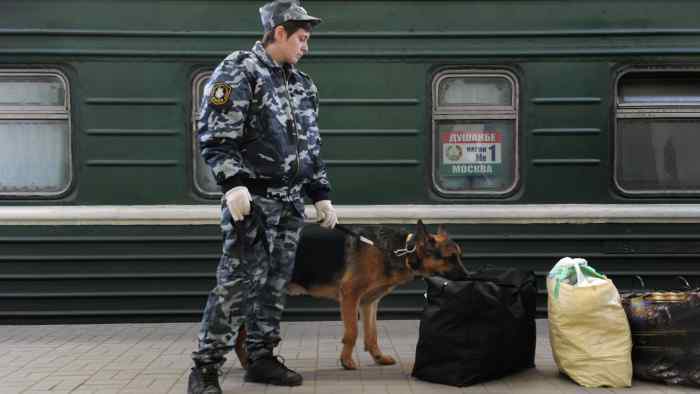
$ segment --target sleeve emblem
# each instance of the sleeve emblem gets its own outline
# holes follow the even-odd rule
[[[213,86],[212,90],[212,94],[210,99],[210,103],[215,106],[221,106],[226,104],[229,102],[231,93],[231,86],[222,82],[218,82]]]

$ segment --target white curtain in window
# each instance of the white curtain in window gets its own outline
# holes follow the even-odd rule
[[[510,82],[504,78],[482,77],[455,77],[445,79],[440,85],[438,101],[438,105],[491,105],[510,106],[512,99],[512,92]]]
[[[671,104],[695,104],[700,103],[700,80],[697,76],[685,78],[670,78],[656,77],[652,79],[640,79],[632,75],[630,79],[624,78],[620,86],[620,102],[627,104],[646,104],[650,103]]]
[[[215,180],[210,168],[204,161],[200,153],[199,145],[196,137],[197,133],[196,128],[196,121],[195,124],[195,128],[193,131],[195,138],[193,139],[195,144],[194,157],[195,182],[201,190],[207,193],[219,193],[221,190]],[[204,89],[212,73],[207,72],[200,78],[196,78],[195,94],[193,105],[194,120],[199,118],[199,112],[204,93]]]
[[[62,83],[57,77],[49,76],[42,77],[34,76],[30,77],[24,76],[0,76],[0,106],[55,106],[64,107],[65,103],[65,91]]]
[[[0,192],[26,192],[31,193],[42,192],[53,193],[63,190],[68,184],[69,153],[68,120],[2,120],[0,124]]]

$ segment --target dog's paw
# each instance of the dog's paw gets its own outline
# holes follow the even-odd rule
[[[345,370],[356,370],[358,367],[357,363],[354,361],[352,357],[345,357],[341,356],[340,361],[340,362],[342,366]]]
[[[380,354],[379,355],[373,356],[373,357],[375,361],[378,365],[392,365],[396,364],[396,360],[392,357],[388,355]]]

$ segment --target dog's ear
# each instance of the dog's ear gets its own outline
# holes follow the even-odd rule
[[[419,257],[424,256],[428,244],[430,240],[430,236],[424,223],[419,219],[416,226],[415,236],[416,248],[416,252]]]
[[[447,232],[442,224],[439,224],[437,230],[437,236],[440,238],[444,239],[448,239],[449,237],[447,233]]]
[[[426,227],[422,221],[423,220],[419,219],[416,226],[416,230],[415,235],[416,235],[416,239],[418,242],[423,241],[423,242],[427,241],[428,235],[429,235]]]

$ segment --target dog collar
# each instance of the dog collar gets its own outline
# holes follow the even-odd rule
[[[401,257],[406,255],[415,253],[416,247],[416,245],[414,241],[414,236],[411,232],[406,236],[405,247],[401,249],[397,249],[393,251],[394,255],[398,257]],[[410,246],[413,241],[412,249]]]
[[[406,257],[405,263],[407,267],[414,271],[418,271],[420,267],[419,263],[417,258],[413,259],[412,260],[411,255],[415,254],[416,248],[415,238],[414,234],[410,233],[406,236],[405,247],[402,249],[394,250],[394,255],[398,257]]]

